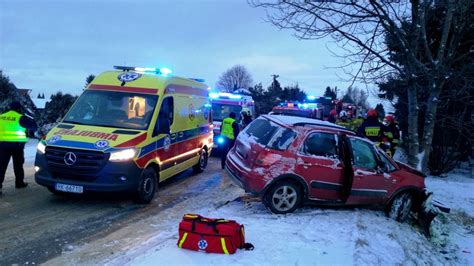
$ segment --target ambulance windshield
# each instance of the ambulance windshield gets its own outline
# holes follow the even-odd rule
[[[158,99],[158,95],[152,95],[121,92],[104,91],[86,90],[79,98],[67,114],[63,122],[76,124],[96,126],[101,126],[119,128],[136,129],[140,130],[147,129],[154,111]]]
[[[234,112],[238,121],[240,118],[240,113],[242,109],[242,106],[238,105],[234,105],[215,103],[213,101],[212,105],[213,115],[213,120],[216,121],[223,121],[223,119],[227,118],[231,112]]]

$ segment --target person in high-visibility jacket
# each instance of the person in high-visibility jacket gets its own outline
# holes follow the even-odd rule
[[[225,161],[228,153],[230,149],[234,146],[235,140],[237,136],[239,133],[239,126],[236,120],[236,114],[233,112],[231,112],[228,117],[223,120],[221,126],[221,135],[224,139],[224,142],[222,150],[221,161],[221,166],[223,170],[225,166]]]
[[[390,147],[391,155],[393,156],[399,143],[400,139],[400,130],[396,121],[393,115],[389,114],[385,117],[384,122],[387,129],[385,133],[390,143]]]
[[[6,171],[11,157],[13,158],[13,165],[15,177],[15,188],[23,188],[28,185],[24,181],[24,172],[23,168],[24,158],[24,149],[25,143],[28,141],[26,129],[34,131],[37,129],[36,123],[30,118],[20,113],[21,105],[19,102],[13,102],[10,106],[10,110],[4,113],[0,114],[0,195],[1,193]]]
[[[386,139],[385,133],[387,129],[378,119],[378,115],[376,109],[369,109],[367,113],[367,119],[358,127],[357,134],[370,140],[376,144],[380,146]]]

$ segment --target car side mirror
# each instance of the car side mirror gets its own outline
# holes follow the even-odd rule
[[[155,128],[154,132],[153,132],[155,136],[161,134],[170,134],[170,123],[169,119],[165,118],[159,118],[157,122],[158,123],[158,127],[155,127]]]

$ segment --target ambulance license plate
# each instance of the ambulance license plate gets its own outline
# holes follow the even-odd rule
[[[55,183],[55,189],[58,191],[60,191],[74,193],[79,193],[77,194],[83,193],[83,186],[70,185],[58,183]]]

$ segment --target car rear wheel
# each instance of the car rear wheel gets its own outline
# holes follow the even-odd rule
[[[200,155],[199,160],[197,164],[193,166],[193,171],[196,173],[200,173],[204,171],[207,166],[208,162],[208,154],[207,150],[203,148],[200,153]]]
[[[393,199],[389,209],[387,213],[389,217],[399,222],[405,222],[407,219],[410,213],[413,203],[413,198],[412,194],[406,192],[398,195]]]
[[[157,186],[157,174],[154,168],[150,167],[146,167],[148,168],[144,169],[141,175],[139,184],[138,189],[136,193],[135,201],[140,204],[147,204],[151,202],[155,194]]]
[[[264,197],[264,202],[267,207],[274,213],[279,214],[283,214],[290,213],[297,209],[300,204],[302,197],[302,192],[299,186],[294,182],[290,180],[284,180],[277,183],[270,188],[266,193]]]

